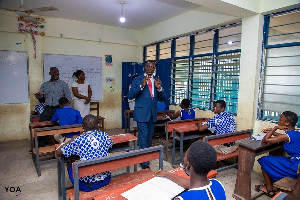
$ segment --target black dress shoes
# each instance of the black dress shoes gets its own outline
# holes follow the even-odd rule
[[[149,165],[140,165],[142,169],[146,169],[149,168],[150,169]]]

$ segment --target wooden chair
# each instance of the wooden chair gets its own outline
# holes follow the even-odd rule
[[[105,128],[104,127],[104,120],[105,118],[99,115],[99,111],[100,105],[99,107],[99,102],[90,102],[90,111],[94,111],[94,109],[97,113],[98,122],[100,127],[100,130],[104,132]]]

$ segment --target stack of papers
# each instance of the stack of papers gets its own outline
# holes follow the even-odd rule
[[[256,135],[252,135],[252,139],[253,138],[257,141],[261,141],[264,137],[266,134],[267,133],[259,133]]]
[[[143,183],[138,185],[131,189],[121,194],[121,195],[129,200],[153,200],[157,199],[162,200],[169,200],[173,198],[185,190],[185,189],[169,179],[162,177],[155,177]]]

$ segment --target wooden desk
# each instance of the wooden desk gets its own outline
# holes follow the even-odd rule
[[[183,125],[179,127],[174,128],[173,133],[173,138],[172,157],[172,165],[175,169],[175,156],[176,140],[179,140],[180,142],[180,158],[179,162],[182,163],[183,161],[183,141],[186,140],[198,138],[201,138],[208,135],[212,135],[212,133],[208,130],[203,131],[199,131],[198,128],[197,124],[190,124],[188,125]]]
[[[136,137],[131,134],[127,133],[128,134],[122,134],[109,136],[113,141],[113,147],[109,149],[109,153],[113,153],[123,151],[127,151],[137,149],[137,137]],[[63,200],[67,199],[66,198],[65,175],[65,170],[64,163],[69,162],[74,162],[74,161],[79,159],[79,157],[77,156],[73,156],[70,158],[65,159],[63,155],[59,156],[58,156],[57,162],[58,180],[58,195],[60,200],[61,196]],[[135,143],[133,148],[127,143],[131,142]],[[130,171],[130,167],[127,167],[127,173],[131,172]],[[137,165],[134,166],[134,171],[137,171]]]
[[[191,125],[199,123],[197,122],[202,122],[207,121],[210,119],[208,118],[196,118],[194,119],[183,120],[173,121],[169,121],[165,122],[165,126],[166,142],[165,146],[166,150],[166,161],[168,158],[168,153],[169,149],[168,147],[169,137],[169,133],[171,133],[172,134],[171,137],[173,137],[173,131],[176,128],[180,127],[184,125]]]
[[[134,111],[132,110],[126,110],[124,111],[125,123],[125,133],[129,133],[130,131],[130,118],[134,117],[133,116]],[[169,114],[169,113],[173,113],[174,115],[175,111],[173,110],[167,110],[165,111],[158,111],[157,113],[157,117],[163,116]],[[164,126],[164,123],[159,123],[161,124],[155,124],[155,127],[160,126]]]
[[[257,155],[259,155],[265,153],[270,152],[271,155],[282,155],[283,151],[282,145],[277,143],[273,144],[268,143],[264,143],[260,141],[256,141],[249,138],[245,138],[236,142],[239,146],[238,159],[238,169],[237,176],[234,193],[233,196],[235,199],[243,199],[248,200],[253,199],[262,194],[260,193],[259,195],[255,194],[256,195],[251,196],[251,173],[254,163],[256,154]]]
[[[135,183],[126,185],[113,191],[112,191],[105,193],[102,194],[94,198],[94,200],[105,200],[109,199],[120,200],[126,200],[126,198],[121,195],[123,193],[131,189],[137,185],[147,181],[154,177],[154,173],[153,171],[153,176],[149,178],[145,179]],[[170,171],[168,171],[176,175],[189,179],[189,178],[181,167],[179,167]],[[218,174],[217,171],[213,170],[208,173],[207,177],[210,178],[214,177]]]

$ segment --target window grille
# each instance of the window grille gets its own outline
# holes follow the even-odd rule
[[[269,15],[265,16],[264,48],[263,63],[261,77],[260,95],[258,117],[259,119],[277,122],[279,120],[280,114],[284,111],[293,111],[298,115],[298,119],[300,119],[300,46],[300,14],[299,9],[292,11]],[[300,126],[300,120],[296,126]]]
[[[217,55],[215,58],[213,73],[213,90],[212,92],[214,101],[220,99],[226,101],[226,111],[232,113],[237,113],[238,97],[239,82],[240,66],[240,51],[235,53],[230,53]]]
[[[189,56],[190,52],[190,37],[188,36],[184,37],[181,37],[176,39],[176,57],[178,57]]]
[[[148,46],[146,50],[146,60],[156,60],[156,45],[150,45],[152,46]]]
[[[166,59],[171,58],[171,41],[167,42],[161,43],[160,44],[159,59]]]
[[[209,109],[210,107],[211,95],[211,88],[212,66],[212,55],[208,55],[210,56],[197,57],[192,60],[193,65],[191,66],[192,70],[190,71],[191,83],[191,91],[189,97],[190,95],[191,103],[192,107],[197,107],[201,109]]]
[[[188,84],[189,64],[189,60],[188,58],[186,59],[179,59],[175,60],[172,62],[171,75],[171,96],[172,102],[176,105],[180,105],[180,104],[182,100],[183,99],[187,98]]]

